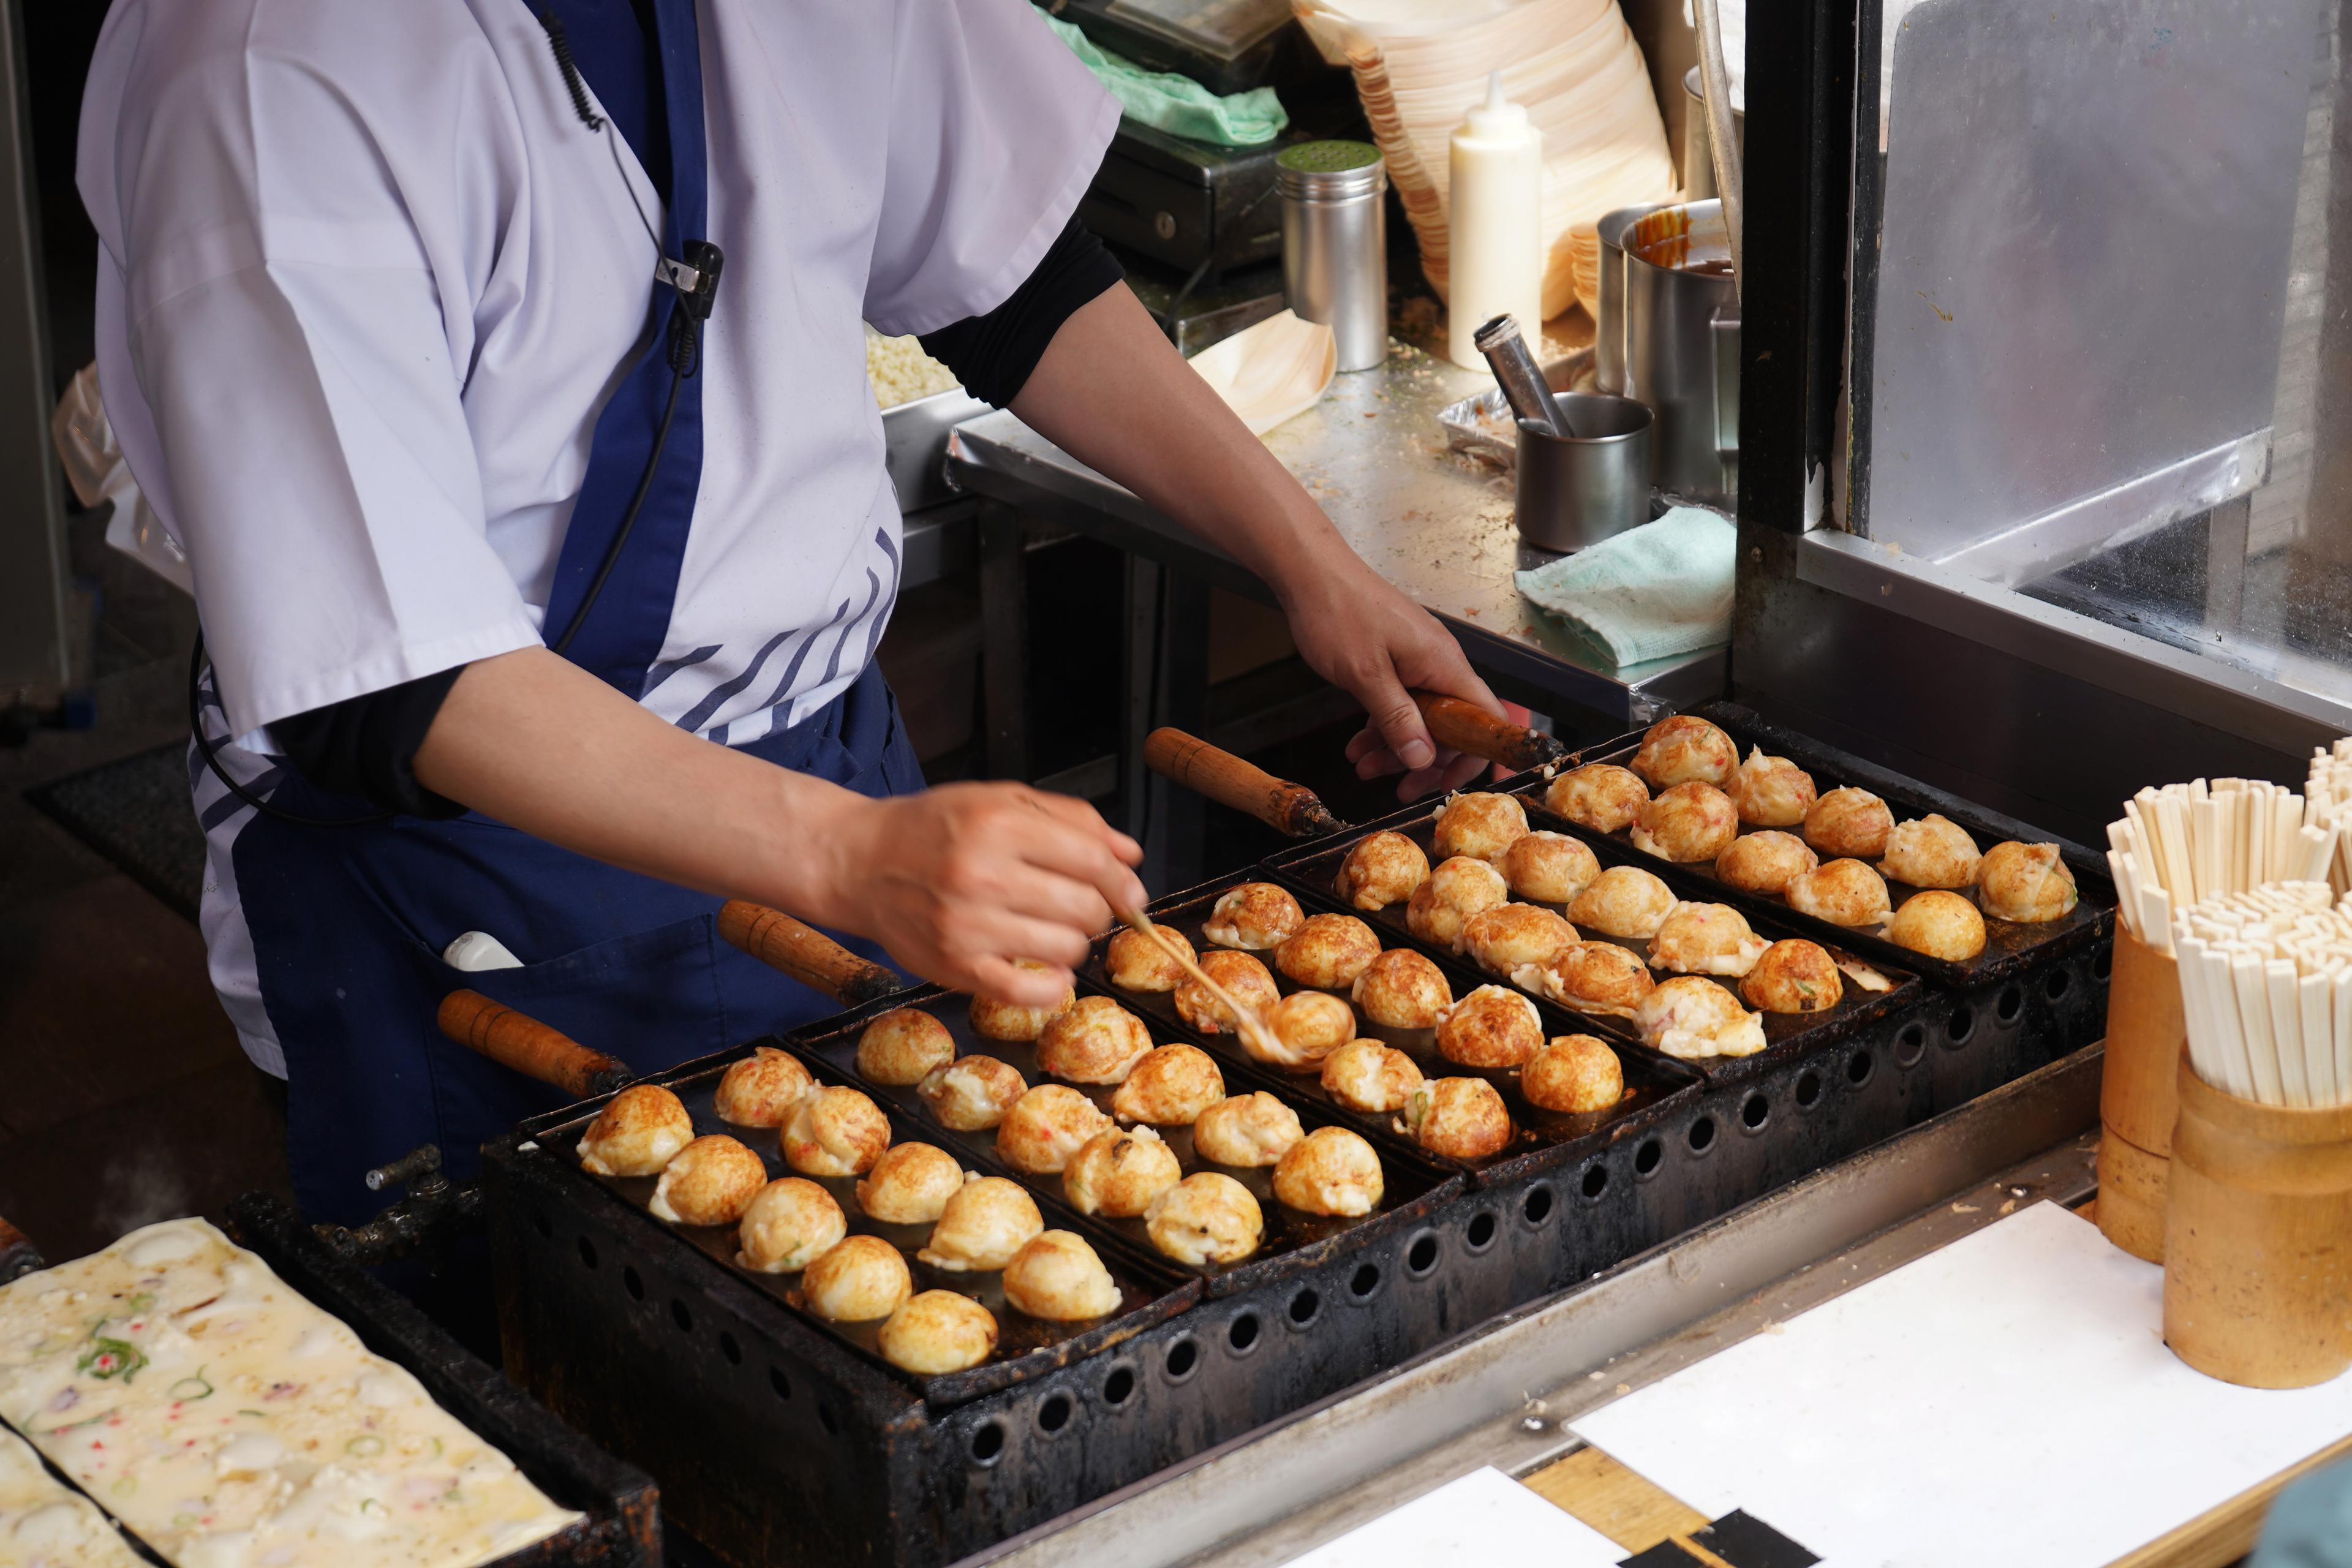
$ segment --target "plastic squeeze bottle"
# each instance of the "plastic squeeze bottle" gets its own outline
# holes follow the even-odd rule
[[[1450,147],[1450,263],[1448,358],[1465,369],[1484,370],[1487,365],[1474,341],[1480,325],[1503,313],[1514,315],[1533,342],[1540,342],[1542,277],[1542,137],[1523,105],[1505,100],[1499,69],[1489,74],[1486,101],[1469,110],[1463,123],[1452,134]]]

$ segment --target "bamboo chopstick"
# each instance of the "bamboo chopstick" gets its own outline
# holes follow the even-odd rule
[[[2177,962],[2192,1068],[2205,1080],[2236,1096],[2272,1105],[2326,1108],[2352,1102],[2352,895],[2337,897],[2327,880],[2279,879],[2176,908],[2168,942]],[[2252,803],[2278,799],[2258,791],[2230,791],[2244,796],[2257,817],[2267,808]]]
[[[1274,1030],[1254,1008],[1245,1008],[1181,947],[1167,941],[1158,927],[1141,911],[1119,911],[1122,921],[1144,936],[1235,1016],[1237,1028],[1255,1052],[1269,1059],[1280,1059],[1285,1050]]]
[[[2272,883],[2326,883],[2337,897],[2352,891],[2352,736],[2314,754],[2306,793],[2299,795],[2269,781],[2225,778],[2143,788],[2124,804],[2122,817],[2108,826],[2108,864],[2118,890],[2118,914],[2126,931],[2158,952],[2171,953],[2175,916],[2209,900],[2244,894]]]

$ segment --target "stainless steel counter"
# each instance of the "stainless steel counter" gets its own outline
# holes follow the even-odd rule
[[[1321,404],[1266,435],[1267,446],[1323,507],[1352,547],[1380,573],[1451,625],[1475,665],[1511,682],[1629,724],[1723,693],[1728,660],[1723,647],[1616,669],[1518,595],[1512,573],[1553,558],[1521,543],[1513,522],[1510,478],[1447,450],[1437,410],[1491,384],[1487,379],[1394,342],[1382,369],[1339,376]],[[959,488],[1264,600],[1268,590],[1236,563],[1032,431],[1008,412],[960,425],[951,438],[947,466],[950,481]]]

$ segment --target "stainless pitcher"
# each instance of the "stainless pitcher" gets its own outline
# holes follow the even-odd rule
[[[1717,200],[1614,212],[1603,220],[1601,308],[1596,359],[1601,386],[1648,405],[1655,419],[1653,439],[1655,485],[1667,494],[1725,507],[1737,497],[1739,363],[1739,306],[1728,266],[1728,240]],[[1616,343],[1622,343],[1622,384],[1612,388],[1606,373]],[[1622,317],[1612,322],[1611,307],[1622,300]],[[1612,268],[1622,268],[1619,280],[1608,277]]]

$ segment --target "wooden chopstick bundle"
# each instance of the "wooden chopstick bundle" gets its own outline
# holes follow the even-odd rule
[[[2169,944],[2178,963],[2192,1068],[2205,1081],[2242,1098],[2279,1106],[2329,1107],[2352,1102],[2352,895],[2338,896],[2328,880],[2308,878],[2275,881],[2201,900],[2178,910],[2171,923]]]
[[[2352,889],[2352,736],[2336,740],[2329,749],[2315,749],[2308,771],[2305,792],[2311,822],[2338,829],[2328,875],[2330,882],[2339,895]]]
[[[2108,826],[2110,870],[2119,892],[2119,915],[2129,932],[2159,952],[2170,953],[2174,915],[2192,904],[2281,882],[2326,882],[2338,896],[2352,887],[2352,740],[2346,742],[2323,779],[2321,756],[2313,762],[2314,794],[2297,795],[2268,781],[2228,778],[2141,789],[2125,806],[2125,816]]]

